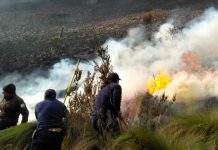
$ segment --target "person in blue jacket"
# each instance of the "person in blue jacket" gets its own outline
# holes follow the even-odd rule
[[[93,117],[92,122],[93,120],[93,126],[97,133],[102,134],[103,134],[104,130],[105,132],[109,132],[113,135],[117,135],[118,134],[120,129],[119,124],[117,119],[121,116],[120,106],[121,106],[122,89],[120,85],[119,84],[120,78],[118,74],[113,72],[108,75],[108,84],[107,84],[101,89],[97,95],[95,104],[93,112]]]
[[[63,120],[66,116],[67,109],[65,105],[61,102],[56,99],[56,91],[52,89],[48,89],[45,93],[44,100],[36,105],[35,110],[35,114],[37,121],[37,128],[33,136],[31,150],[60,150],[64,135],[64,122]]]

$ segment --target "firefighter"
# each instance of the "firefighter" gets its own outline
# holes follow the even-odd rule
[[[119,134],[120,128],[118,120],[118,118],[121,118],[121,113],[120,109],[121,101],[122,89],[120,85],[119,86],[119,81],[120,79],[118,74],[116,73],[110,73],[108,76],[108,84],[103,87],[99,92],[97,95],[95,105],[93,112],[93,126],[94,128],[97,132],[98,133],[102,135],[105,132],[103,131],[108,132],[113,136]]]
[[[29,112],[23,99],[16,95],[16,86],[13,84],[7,84],[3,89],[3,94],[4,98],[3,99],[0,103],[0,130],[8,128],[17,125],[20,113],[22,115],[22,119],[21,123],[25,123],[29,120],[28,119]]]
[[[37,121],[37,128],[33,135],[31,150],[47,150],[51,149],[52,150],[60,150],[64,135],[64,129],[65,131],[64,124],[64,118],[66,118],[67,109],[65,105],[61,102],[56,99],[56,91],[52,89],[49,89],[45,91],[44,100],[36,105],[35,110],[35,114]]]

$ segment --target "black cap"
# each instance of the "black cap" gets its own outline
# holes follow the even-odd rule
[[[9,84],[4,87],[3,86],[3,91],[11,94],[15,94],[16,92],[16,86],[12,83],[10,84]]]
[[[108,79],[112,81],[121,80],[118,74],[114,72],[113,72],[108,75]]]
[[[49,89],[45,91],[45,93],[44,98],[47,99],[56,99],[56,91],[53,89]]]

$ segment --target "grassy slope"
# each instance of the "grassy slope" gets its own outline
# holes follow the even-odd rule
[[[27,124],[23,124],[16,127],[13,127],[0,131],[0,149],[3,150],[27,150],[29,148],[31,141],[31,136],[36,126],[35,123],[29,123]]]
[[[150,150],[184,150],[188,149],[199,150],[216,150],[218,145],[218,119],[217,117],[218,111],[216,110],[206,113],[202,113],[180,116],[174,118],[168,126],[156,131],[149,130],[144,127],[131,127],[125,128],[122,134],[118,137],[114,138],[108,137],[103,139],[98,137],[92,132],[91,125],[77,125],[73,127],[74,129],[69,130],[65,138],[63,146],[63,150],[68,150],[72,149],[81,150],[88,150],[96,146],[100,147],[102,149],[123,150],[128,148],[128,150],[139,150],[143,149]],[[35,123],[28,123],[15,127],[0,131],[0,144],[1,150],[24,150],[28,148],[31,141],[31,134],[35,127]]]

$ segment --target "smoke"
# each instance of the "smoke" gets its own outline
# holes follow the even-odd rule
[[[177,100],[180,101],[187,102],[200,99],[207,96],[218,96],[218,75],[217,71],[218,51],[218,32],[217,28],[218,24],[218,11],[212,8],[206,11],[203,15],[191,21],[180,31],[176,31],[172,20],[160,26],[158,31],[152,34],[153,35],[151,41],[147,36],[151,34],[146,29],[146,26],[140,26],[129,30],[127,37],[121,40],[110,39],[103,45],[108,47],[114,69],[121,76],[121,84],[123,88],[123,98],[124,100],[133,98],[137,93],[146,91],[146,83],[149,78],[156,74],[159,70],[163,69],[168,70],[173,79],[165,90],[170,95],[177,94]],[[37,71],[31,74],[25,76],[15,73],[2,77],[0,81],[0,88],[5,85],[12,82],[16,84],[17,88],[17,92],[25,101],[30,111],[30,120],[35,120],[34,113],[33,113],[36,103],[43,100],[45,89],[52,88],[58,91],[65,89],[68,85],[74,68],[76,63],[68,59],[64,59],[55,65],[43,76],[41,71]],[[81,70],[90,70],[89,66],[85,64],[81,64]]]
[[[208,96],[213,95],[218,96],[218,92],[214,92],[218,89],[218,77],[215,71],[217,70],[218,52],[218,32],[217,28],[218,24],[218,11],[213,8],[207,10],[199,17],[186,24],[182,30],[176,30],[174,23],[176,20],[172,21],[172,20],[160,26],[158,31],[152,34],[152,39],[148,40],[147,35],[151,32],[146,30],[146,26],[140,26],[129,30],[127,37],[121,40],[109,39],[103,46],[107,46],[111,55],[112,63],[115,71],[119,73],[122,79],[121,83],[123,87],[123,99],[130,99],[138,92],[145,92],[146,88],[146,81],[160,70],[162,69],[167,70],[172,75],[173,79],[166,89],[167,93],[171,95],[177,93],[177,101],[186,101],[186,102],[199,99]]]
[[[40,71],[33,72],[32,74],[26,75],[24,76],[20,74],[16,73],[11,74],[1,78],[0,84],[0,88],[9,83],[13,83],[16,85],[17,89],[17,94],[24,99],[25,102],[30,112],[30,115],[29,120],[35,120],[34,111],[36,103],[41,102],[44,98],[44,93],[46,89],[50,89],[50,88],[54,89],[58,92],[66,89],[72,77],[73,72],[75,68],[75,62],[71,60],[67,59],[65,59],[60,61],[60,62],[55,64],[46,72],[46,76],[42,75],[41,76],[42,72]],[[80,64],[80,69],[84,71],[86,71],[90,69],[86,64]],[[64,100],[62,99],[64,98],[60,99],[58,100]]]
[[[168,86],[166,90],[165,90],[168,95],[172,96],[172,93],[177,93],[177,98],[179,102],[191,102],[194,100],[202,100],[207,98],[208,97],[218,96],[217,91],[218,76],[213,74],[209,73],[201,78],[193,74],[187,74],[187,72],[180,72],[175,75],[173,80]]]

